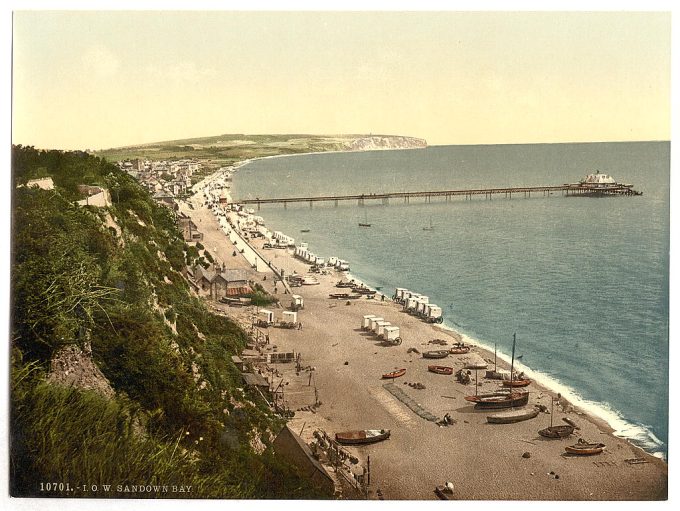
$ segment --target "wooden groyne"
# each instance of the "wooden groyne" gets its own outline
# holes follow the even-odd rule
[[[443,198],[448,201],[456,197],[464,197],[467,201],[477,196],[483,196],[487,199],[500,195],[510,199],[514,197],[530,198],[532,194],[546,196],[560,193],[564,196],[598,197],[605,196],[627,196],[642,195],[641,191],[633,190],[633,185],[625,184],[619,184],[604,186],[596,186],[589,184],[578,183],[552,186],[540,186],[518,187],[425,191],[376,193],[353,195],[284,197],[280,198],[259,198],[235,200],[234,203],[246,205],[251,205],[255,204],[259,207],[265,204],[281,204],[286,205],[292,203],[309,203],[310,207],[316,202],[332,202],[337,206],[339,202],[356,201],[358,205],[362,206],[368,201],[380,201],[384,204],[389,204],[389,200],[400,200],[408,204],[413,199],[421,199],[425,202],[431,202],[432,198]]]

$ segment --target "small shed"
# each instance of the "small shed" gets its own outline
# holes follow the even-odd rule
[[[269,384],[266,379],[259,374],[245,372],[247,373],[242,373],[242,377],[245,384],[249,386],[260,388],[260,390],[269,390]]]
[[[247,366],[245,362],[238,356],[235,355],[231,357],[231,359],[234,364],[239,370],[239,371],[244,372],[247,370]]]

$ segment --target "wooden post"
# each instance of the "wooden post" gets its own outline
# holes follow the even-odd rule
[[[370,461],[370,455],[368,455],[367,458],[367,474],[368,478],[367,481],[367,485],[371,486],[370,485],[371,478]]]

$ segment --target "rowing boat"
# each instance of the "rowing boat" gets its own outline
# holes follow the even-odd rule
[[[379,430],[360,430],[337,433],[336,432],[335,439],[338,443],[349,445],[358,445],[375,443],[386,439],[390,437],[390,430],[381,429]]]
[[[406,368],[402,368],[382,375],[383,380],[384,379],[394,379],[403,376],[406,372]]]
[[[605,449],[605,444],[601,443],[589,443],[583,440],[584,439],[579,439],[578,443],[571,446],[566,446],[565,451],[570,454],[579,455],[592,455],[599,454]]]
[[[429,365],[428,367],[428,371],[438,374],[447,375],[451,375],[453,372],[453,368],[448,366]]]
[[[534,408],[529,410],[523,409],[509,411],[487,416],[487,422],[495,424],[506,424],[519,422],[534,418],[539,414],[539,410]]]
[[[449,354],[448,350],[431,350],[433,351],[429,351],[423,352],[423,358],[435,359],[439,359],[446,358]]]
[[[519,380],[507,380],[502,382],[503,387],[525,387],[531,384],[532,380],[528,379],[521,379]]]
[[[449,353],[455,355],[466,354],[470,352],[471,348],[470,346],[463,343],[456,343],[449,349]]]
[[[529,392],[512,392],[508,393],[497,393],[483,394],[471,396],[466,396],[464,400],[475,403],[475,407],[481,409],[497,409],[515,407],[526,405],[528,402]]]
[[[569,436],[573,433],[575,428],[569,425],[557,425],[545,428],[538,431],[539,435],[546,438],[565,438]]]

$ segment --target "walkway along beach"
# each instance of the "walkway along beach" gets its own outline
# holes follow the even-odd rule
[[[331,436],[340,431],[371,429],[390,429],[390,438],[376,444],[346,448],[364,467],[370,455],[371,481],[368,498],[401,499],[436,499],[434,488],[450,480],[454,486],[454,500],[657,500],[667,498],[667,464],[612,434],[610,427],[573,408],[564,398],[555,401],[553,424],[563,424],[563,416],[573,420],[580,429],[566,439],[546,439],[537,433],[551,424],[551,399],[557,397],[534,382],[523,390],[529,390],[528,410],[539,404],[541,412],[533,419],[510,424],[489,424],[486,417],[494,411],[478,410],[464,396],[475,395],[475,380],[479,381],[478,393],[499,391],[501,382],[484,378],[485,370],[471,371],[471,384],[460,384],[455,377],[428,372],[429,362],[421,352],[445,348],[463,339],[458,333],[426,323],[408,314],[390,298],[394,290],[382,290],[387,296],[382,301],[380,294],[349,301],[330,299],[329,294],[345,290],[334,286],[344,275],[337,272],[327,275],[314,274],[320,284],[293,289],[304,298],[304,309],[297,313],[303,329],[267,328],[270,344],[280,352],[296,351],[301,356],[300,372],[293,363],[270,365],[280,376],[271,376],[279,387],[283,381],[287,406],[296,413],[288,425],[308,443],[315,441],[314,432],[320,428]],[[269,267],[252,269],[253,264],[239,254],[244,238],[225,235],[212,211],[205,207],[201,193],[190,199],[193,209],[182,203],[182,211],[192,217],[205,235],[204,245],[228,266],[251,269],[252,279],[274,292],[274,274]],[[262,250],[263,239],[246,241],[284,275],[308,273],[310,266],[294,258],[290,249]],[[376,314],[400,328],[402,344],[390,347],[361,329],[363,315]],[[469,355],[451,355],[435,363],[453,367],[454,373],[479,356],[493,369],[494,355],[475,345]],[[579,439],[607,445],[601,454],[594,456],[565,456],[565,447],[576,444]],[[256,312],[254,307],[234,309],[216,303],[215,307],[248,325]],[[418,407],[440,420],[448,413],[453,423],[444,426],[413,411]],[[393,381],[381,380],[381,375],[399,368],[407,368],[406,375]],[[277,297],[284,308],[290,304],[290,295],[279,284]],[[430,343],[433,339],[447,340],[447,346]],[[499,361],[499,368],[509,369],[509,364]],[[516,334],[521,344],[522,331]]]

